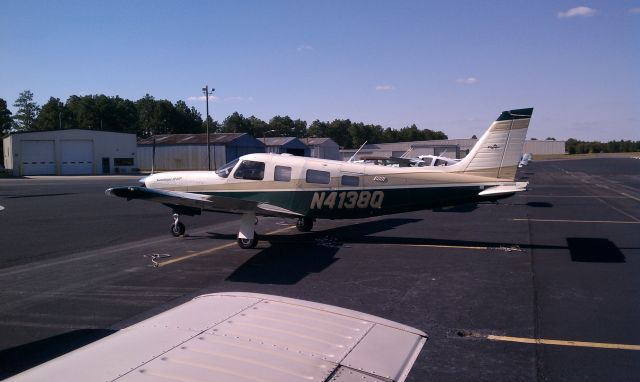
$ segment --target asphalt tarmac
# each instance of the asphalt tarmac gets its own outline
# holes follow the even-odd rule
[[[564,161],[532,162],[518,176],[531,182],[530,191],[493,204],[483,204],[349,221],[317,221],[312,233],[298,233],[293,222],[274,218],[261,219],[256,231],[264,238],[255,250],[242,250],[235,245],[239,216],[213,213],[184,218],[188,237],[174,238],[170,235],[171,211],[159,204],[105,197],[104,190],[110,186],[136,184],[137,177],[44,177],[28,179],[0,179],[0,281],[0,378],[7,377],[168,309],[201,294],[222,291],[244,291],[275,294],[325,303],[373,314],[424,330],[430,337],[410,373],[408,381],[585,381],[640,380],[640,280],[640,160],[606,158]],[[156,268],[151,261],[152,254],[167,255]]]

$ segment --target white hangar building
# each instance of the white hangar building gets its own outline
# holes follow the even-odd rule
[[[93,175],[119,173],[128,173],[137,171],[137,155],[136,134],[92,130],[70,129],[67,130],[36,131],[12,133],[3,138],[4,165],[6,170],[15,176],[40,175]]]

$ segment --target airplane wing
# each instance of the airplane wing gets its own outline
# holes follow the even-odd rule
[[[122,187],[110,188],[105,191],[106,195],[126,198],[127,200],[138,199],[152,201],[160,203],[172,208],[181,210],[188,209],[194,210],[199,214],[201,210],[234,213],[238,213],[255,212],[256,214],[268,216],[298,217],[302,216],[295,212],[276,206],[264,203],[236,198],[201,194],[177,191],[171,191],[132,186],[130,187]]]
[[[250,293],[216,293],[201,296],[175,308],[117,332],[100,340],[10,378],[10,382],[41,381],[166,381],[289,382],[304,381],[347,382],[360,381],[381,382],[404,381],[428,337],[422,331],[374,316],[333,306],[276,296]]]

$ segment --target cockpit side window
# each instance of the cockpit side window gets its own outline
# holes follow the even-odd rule
[[[265,164],[264,162],[253,161],[249,160],[243,160],[240,164],[236,170],[234,174],[234,178],[238,179],[253,180],[263,180],[264,176]]]
[[[215,172],[217,175],[223,178],[227,178],[237,163],[238,163],[239,159],[236,159],[226,164]]]
[[[306,171],[306,182],[308,183],[325,184],[330,184],[330,174],[329,172],[310,169]]]
[[[292,168],[287,166],[280,166],[276,165],[274,171],[274,180],[276,181],[289,182],[291,179],[291,174]]]
[[[359,186],[359,178],[358,176],[344,175],[341,178],[341,185],[346,186]]]

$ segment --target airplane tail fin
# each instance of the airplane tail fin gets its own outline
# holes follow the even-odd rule
[[[466,157],[456,165],[461,172],[496,178],[514,180],[517,168],[521,158],[524,143],[533,108],[504,111],[479,140]]]

